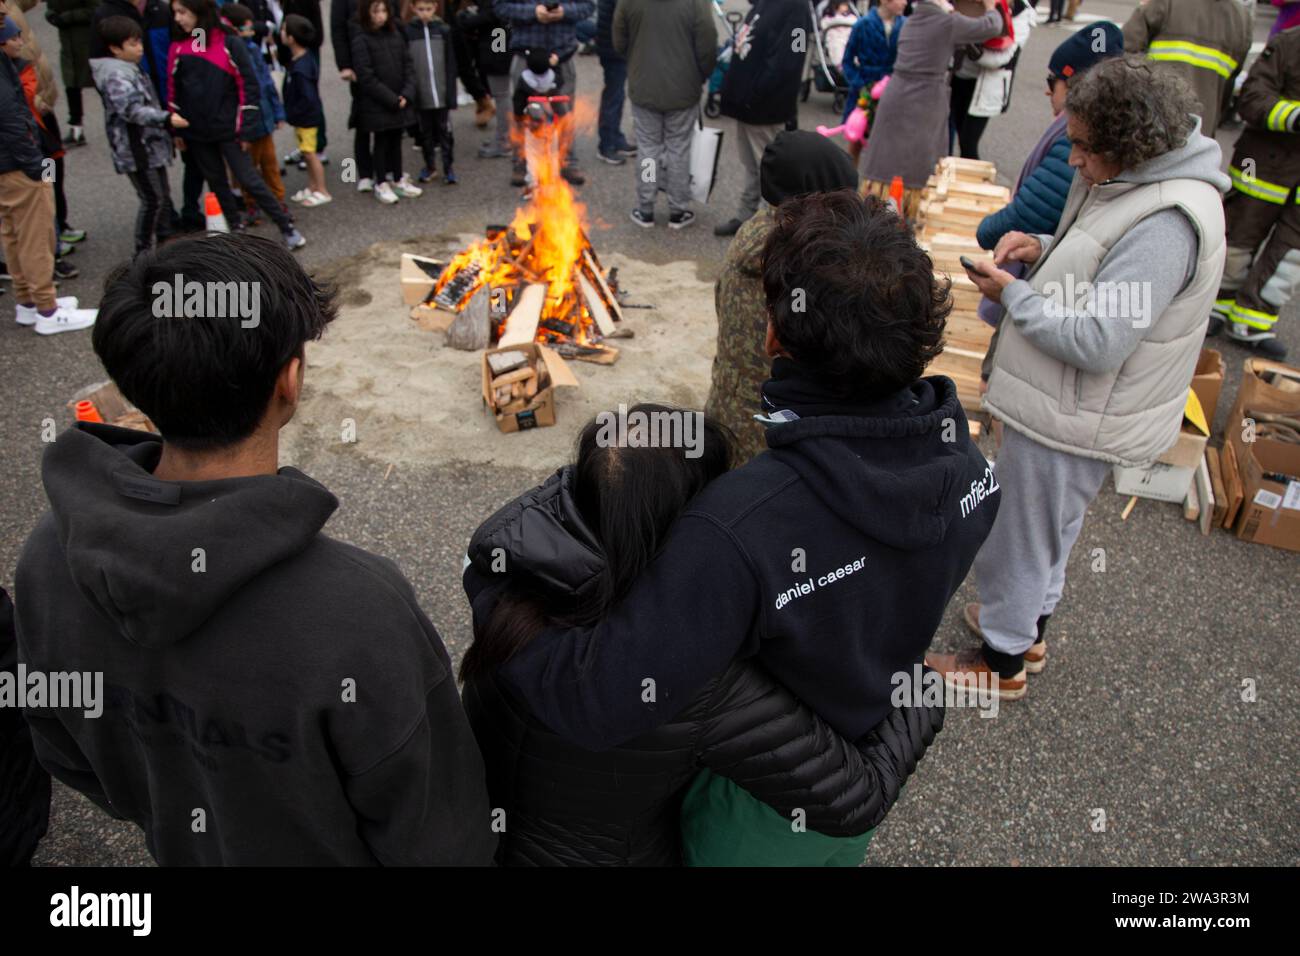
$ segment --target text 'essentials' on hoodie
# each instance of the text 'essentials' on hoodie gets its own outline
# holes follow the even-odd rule
[[[460,702],[444,645],[395,564],[320,533],[338,503],[326,488],[291,467],[272,475],[194,482],[168,482],[151,477],[163,448],[157,435],[83,422],[60,435],[44,456],[43,479],[51,507],[26,542],[16,574],[19,654],[29,670],[103,672],[103,715],[88,718],[81,709],[26,709],[38,756],[46,769],[114,815],[141,825],[153,856],[163,865],[287,865],[488,864],[494,852],[483,765]]]
[[[624,598],[597,627],[547,630],[502,667],[502,673],[550,730],[594,750],[613,746],[665,722],[735,658],[756,655],[769,672],[847,738],[857,740],[889,713],[892,677],[919,662],[995,518],[999,493],[992,469],[969,438],[966,419],[949,378],[926,378],[881,401],[857,407],[824,400],[791,361],[778,358],[764,393],[769,406],[802,416],[768,430],[769,451],[709,484],[678,521],[659,555]]]

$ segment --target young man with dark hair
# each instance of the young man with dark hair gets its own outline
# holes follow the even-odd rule
[[[305,343],[319,337],[336,312],[331,292],[319,287],[279,244],[258,236],[214,235],[171,243],[117,270],[107,281],[93,345],[113,381],[158,427],[162,435],[82,422],[58,436],[44,456],[43,477],[51,507],[23,548],[16,575],[19,654],[32,670],[102,673],[102,713],[40,708],[26,710],[38,756],[51,773],[116,816],[139,824],[160,864],[489,864],[494,851],[482,762],[459,700],[447,651],[394,563],[326,536],[321,529],[339,503],[327,489],[294,468],[278,468],[278,434],[297,408],[302,389]]]
[[[992,525],[999,498],[987,463],[971,441],[953,383],[945,377],[919,378],[942,346],[949,289],[935,280],[931,260],[885,204],[844,190],[790,198],[777,209],[762,264],[772,376],[763,389],[768,451],[710,483],[678,520],[657,558],[601,623],[591,628],[550,628],[503,666],[502,673],[549,729],[592,750],[613,746],[666,722],[736,658],[757,657],[771,673],[845,736],[858,741],[889,711],[897,674],[915,675],[945,609]],[[477,617],[491,612],[497,591],[490,555],[471,554],[464,581]]]

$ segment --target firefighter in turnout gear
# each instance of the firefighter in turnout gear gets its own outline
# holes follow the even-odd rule
[[[1188,81],[1201,105],[1202,133],[1213,138],[1222,118],[1237,75],[1250,49],[1252,36],[1250,14],[1240,0],[1149,0],[1135,10],[1123,28],[1125,52],[1142,53]]]
[[[1210,325],[1211,335],[1226,327],[1227,334],[1271,358],[1283,359],[1287,352],[1272,330],[1280,310],[1300,288],[1300,26],[1275,34],[1252,67],[1238,97],[1237,109],[1247,125],[1237,142],[1230,169],[1233,189],[1224,200],[1228,247],[1224,273]]]

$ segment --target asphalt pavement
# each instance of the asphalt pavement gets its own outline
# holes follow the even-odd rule
[[[870,849],[868,865],[1066,865],[1295,864],[1300,853],[1296,770],[1300,699],[1294,676],[1300,669],[1300,561],[1295,554],[1241,542],[1222,530],[1203,538],[1175,506],[1142,501],[1126,521],[1119,516],[1125,502],[1108,484],[1092,507],[1072,557],[1064,600],[1051,625],[1048,669],[1030,680],[1029,695],[989,719],[970,711],[950,712],[947,727]],[[342,505],[327,529],[332,535],[393,558],[413,582],[423,606],[457,656],[469,640],[469,617],[458,579],[463,544],[483,517],[545,475],[537,468],[470,469],[449,449],[436,449],[427,464],[386,473],[382,463],[327,452],[313,456],[309,473],[335,491]],[[322,90],[328,113],[333,203],[297,216],[309,244],[299,255],[307,268],[332,274],[378,240],[474,232],[489,222],[508,220],[517,203],[506,160],[477,160],[472,108],[455,113],[459,185],[434,184],[420,199],[385,208],[336,179],[352,142],[346,128],[347,91],[327,67]],[[45,506],[39,475],[43,420],[66,421],[64,403],[75,390],[104,377],[84,332],[43,338],[7,322],[0,326],[0,580],[11,589],[19,548]],[[596,243],[650,262],[693,261],[702,280],[716,277],[727,244],[710,230],[733,213],[739,190],[729,120],[713,121],[726,132],[718,187],[693,228],[643,230],[629,222],[635,169],[596,162],[593,130],[579,136],[578,151],[589,181],[582,189]],[[71,220],[90,234],[72,258],[82,273],[59,290],[95,304],[105,276],[130,251],[135,200],[128,182],[111,169],[97,96],[87,92],[87,147],[70,151],[66,163]],[[37,863],[118,865],[150,863],[136,828],[112,820],[80,796],[60,786]],[[1036,30],[1021,57],[1011,109],[991,122],[981,148],[1009,185],[1050,117],[1043,81],[1048,57],[1072,26]],[[951,606],[934,646],[946,650],[969,642],[956,615],[974,591],[969,580]],[[1229,371],[1218,414],[1220,429],[1235,392],[1245,351],[1219,340]],[[801,127],[837,123],[827,94],[816,93],[800,110]],[[578,59],[579,95],[598,96],[601,70],[594,56]],[[1108,16],[1121,24],[1135,4],[1088,0],[1083,17]],[[37,10],[28,16],[57,65],[58,38]],[[1300,355],[1294,302],[1278,326],[1293,355]],[[1262,6],[1255,34],[1263,41],[1273,12]],[[1257,682],[1257,700],[1244,702],[1240,690],[1247,678]],[[291,130],[276,135],[282,153],[293,147]],[[413,173],[419,156],[407,147],[402,155]],[[304,183],[296,169],[286,179],[291,192]]]

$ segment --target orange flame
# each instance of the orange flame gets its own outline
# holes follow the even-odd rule
[[[466,268],[478,267],[478,278],[462,295],[456,309],[461,308],[485,285],[491,289],[538,281],[547,282],[547,294],[541,317],[575,325],[569,337],[538,324],[538,341],[567,337],[584,344],[595,338],[594,323],[576,283],[583,264],[583,252],[591,247],[586,237],[587,211],[561,173],[573,141],[575,129],[589,124],[596,111],[589,101],[579,99],[566,114],[538,124],[517,123],[513,135],[516,148],[523,148],[533,186],[526,205],[517,208],[508,233],[478,241],[452,258],[434,288],[435,296]],[[511,254],[511,233],[517,245],[523,243],[515,259]]]

